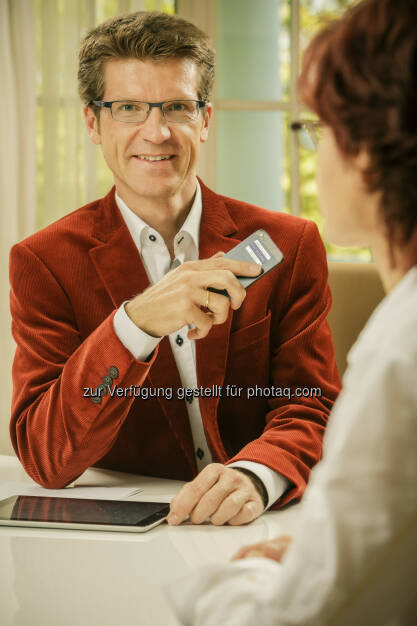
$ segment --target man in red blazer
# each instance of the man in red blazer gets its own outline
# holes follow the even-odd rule
[[[246,524],[272,505],[282,505],[302,496],[311,468],[320,458],[322,433],[339,387],[331,337],[326,318],[330,305],[325,254],[315,224],[298,218],[269,211],[212,193],[195,175],[200,143],[206,141],[212,109],[209,99],[215,58],[203,32],[178,17],[155,13],[137,13],[108,21],[88,34],[80,49],[79,83],[87,129],[93,142],[101,145],[106,162],[114,174],[115,187],[105,197],[74,212],[15,246],[11,254],[11,305],[16,349],[11,434],[14,448],[28,474],[45,487],[62,488],[91,466],[189,481],[174,499],[168,521],[176,525],[189,515],[192,522]],[[284,262],[245,291],[235,276],[258,274],[260,268],[221,257],[225,253],[258,228],[265,228],[284,254]],[[229,297],[206,290],[208,286],[227,290]]]

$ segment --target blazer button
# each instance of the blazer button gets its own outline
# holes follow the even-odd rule
[[[184,342],[183,338],[179,335],[177,335],[176,340],[175,340],[178,346],[181,346]]]
[[[111,366],[108,371],[108,375],[112,378],[118,378],[119,376],[119,371],[117,367],[115,366]]]
[[[107,387],[105,384],[101,384],[97,386],[96,390],[101,397],[106,395],[107,393]]]
[[[196,452],[196,456],[201,460],[204,456],[204,451],[200,448],[198,448]]]
[[[108,385],[112,385],[113,382],[113,378],[110,376],[104,376],[102,379],[102,381],[103,385],[107,386]]]
[[[102,400],[101,396],[92,396],[91,398],[92,402],[96,404],[100,404],[102,401]]]
[[[191,404],[193,401],[193,396],[187,396],[186,399],[187,402]]]

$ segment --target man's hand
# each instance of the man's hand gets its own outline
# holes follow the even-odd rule
[[[231,525],[247,524],[262,514],[264,510],[262,499],[258,491],[249,477],[238,471],[217,463],[212,463],[204,468],[194,480],[186,484],[175,497],[171,503],[169,516],[167,520],[170,525],[178,525],[189,516],[192,524],[201,524],[209,518],[214,525],[222,525],[227,523]]]
[[[230,306],[235,310],[240,307],[247,293],[235,276],[257,276],[261,270],[261,265],[228,259],[223,256],[216,255],[210,259],[187,262],[166,274],[163,278],[130,301],[125,308],[128,315],[137,326],[150,335],[157,337],[165,336],[187,325],[195,325],[188,333],[189,339],[200,339],[207,335],[213,324],[222,324],[227,320]],[[206,291],[208,286],[228,291],[229,297],[216,293]],[[209,312],[203,312],[201,307],[206,307],[208,303]]]
[[[242,547],[234,556],[231,560],[236,560],[254,557],[263,557],[272,559],[278,562],[281,561],[289,546],[292,541],[291,537],[286,535],[282,535],[273,539]]]

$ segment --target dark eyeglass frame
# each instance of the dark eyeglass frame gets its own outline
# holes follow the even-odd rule
[[[166,120],[165,112],[162,105],[164,105],[176,102],[195,102],[198,106],[198,111],[207,105],[207,101],[195,100],[186,100],[188,99],[180,100],[176,99],[174,100],[159,102],[151,102],[132,100],[124,100],[104,101],[94,100],[90,101],[89,106],[95,105],[104,108],[109,108],[113,119],[123,123],[131,123],[136,124],[146,122],[152,108],[155,107],[160,108],[162,114]],[[118,120],[114,118],[113,113],[112,105],[119,102],[134,104],[136,103],[149,105],[148,106],[145,119],[141,121],[136,121]],[[195,121],[198,117],[198,112],[196,117],[188,121],[179,121],[165,120],[169,123],[189,123]]]
[[[324,124],[319,120],[296,120],[291,123],[290,127],[292,131],[296,132],[302,147],[308,150],[317,150],[318,145],[321,137],[322,131]],[[301,138],[300,131],[305,131],[312,143],[312,147],[308,147],[307,145],[303,143]]]

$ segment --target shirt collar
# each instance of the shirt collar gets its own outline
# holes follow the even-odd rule
[[[199,250],[199,234],[202,211],[202,196],[200,184],[196,178],[196,191],[192,205],[190,210],[183,225],[175,237],[177,238],[180,233],[188,233],[193,241],[197,251]],[[140,253],[142,253],[142,239],[141,235],[144,229],[150,230],[150,226],[129,208],[116,191],[115,194],[115,200],[118,207],[129,231]]]

